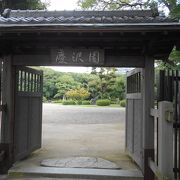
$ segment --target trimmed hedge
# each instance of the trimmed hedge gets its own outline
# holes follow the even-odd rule
[[[81,100],[77,100],[79,101],[76,101],[76,105],[82,105],[82,101]]]
[[[119,104],[121,102],[118,100],[111,100],[111,104]]]
[[[83,102],[82,100],[82,105],[90,105],[91,103],[91,101],[85,100]]]
[[[54,100],[53,103],[62,103],[64,101],[61,99],[57,100]]]
[[[120,103],[121,108],[122,107],[126,107],[126,100],[121,100]]]
[[[76,105],[76,102],[72,100],[63,100],[62,104],[65,105]]]
[[[109,99],[100,99],[96,101],[96,105],[99,106],[109,106],[111,103]]]

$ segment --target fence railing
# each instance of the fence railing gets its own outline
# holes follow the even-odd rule
[[[176,180],[180,179],[180,134],[180,71],[168,70],[163,70],[165,71],[160,71],[159,76],[158,86],[157,99],[158,102],[163,101],[168,101],[173,103],[173,165],[174,179]],[[160,133],[158,132],[157,132],[158,134]]]
[[[157,154],[158,154],[158,164],[150,159],[149,161],[149,165],[151,169],[159,180],[165,180],[163,179],[169,180],[167,179],[172,180],[173,178],[173,103],[168,101],[162,101],[158,103],[158,109],[151,109],[151,116],[153,116],[155,120],[158,118],[158,139],[157,139],[159,146]]]

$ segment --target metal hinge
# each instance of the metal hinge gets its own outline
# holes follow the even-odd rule
[[[178,129],[180,129],[180,123],[174,123],[173,126],[173,128]]]

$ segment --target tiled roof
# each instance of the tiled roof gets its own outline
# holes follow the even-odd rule
[[[34,10],[5,10],[2,16],[0,16],[0,24],[109,24],[130,23],[161,23],[174,22],[178,22],[178,20],[165,17],[160,16],[159,17],[157,12],[153,12],[149,10],[139,11],[141,10],[137,10],[111,11],[54,11]]]

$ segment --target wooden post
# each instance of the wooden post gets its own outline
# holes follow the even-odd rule
[[[154,60],[152,57],[148,56],[146,56],[145,59],[145,66],[143,76],[143,85],[142,85],[144,90],[143,93],[143,145],[144,165],[144,179],[147,180],[152,180],[154,179],[154,175],[150,168],[149,169],[148,160],[150,157],[153,161],[154,159],[154,122],[153,118],[150,114],[150,110],[154,107]]]
[[[2,113],[2,122],[1,141],[1,150],[4,150],[5,154],[4,158],[0,165],[0,173],[6,173],[10,166],[12,165],[13,161],[13,123],[14,119],[13,116],[14,110],[14,106],[13,99],[14,101],[13,80],[13,75],[12,60],[11,56],[6,56],[8,57],[5,57],[3,65],[3,78],[2,97],[2,103],[5,107]],[[1,166],[2,164],[2,168]]]
[[[151,116],[153,116],[155,120],[156,119],[158,118],[158,142],[159,146],[158,151],[158,167],[156,163],[149,158],[149,165],[151,169],[154,173],[155,174],[157,179],[160,180],[164,180],[164,179],[168,180],[172,180],[173,178],[173,103],[171,102],[166,101],[162,101],[158,103],[158,109],[151,109]]]
[[[159,102],[159,123],[158,121],[159,127],[159,133],[158,142],[159,146],[158,155],[159,169],[164,179],[169,180],[173,179],[173,104],[172,102],[162,101],[163,102]]]

